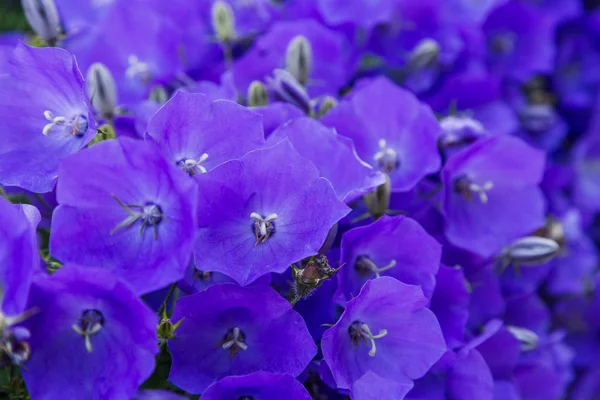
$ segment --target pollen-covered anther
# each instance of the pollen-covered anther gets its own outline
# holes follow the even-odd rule
[[[259,214],[255,212],[250,214],[251,218],[255,220],[254,227],[255,234],[256,238],[256,244],[263,243],[269,238],[274,230],[274,226],[273,221],[278,218],[277,214],[273,213],[264,218]]]
[[[97,333],[103,328],[104,322],[104,318],[101,312],[97,310],[93,309],[89,309],[83,311],[81,316],[76,323],[72,325],[72,329],[78,334],[84,337],[86,350],[91,353],[93,349],[91,341],[91,337]]]
[[[379,147],[379,151],[374,155],[374,160],[378,163],[380,167],[383,172],[390,173],[396,170],[398,166],[398,157],[397,152],[393,149],[387,146],[387,143],[385,139],[380,139],[378,143]]]
[[[392,260],[386,265],[382,267],[378,267],[369,257],[365,256],[359,256],[356,260],[354,265],[356,270],[360,273],[365,274],[374,273],[379,279],[381,273],[388,270],[393,269],[396,265],[396,260]]]
[[[207,169],[201,165],[208,157],[208,153],[203,153],[198,160],[190,158],[182,160],[178,163],[180,167],[186,171],[190,176],[194,176],[200,173],[206,173]]]
[[[231,352],[230,356],[232,357],[240,350],[247,350],[248,346],[245,342],[245,336],[239,327],[235,327],[228,331],[225,337],[218,345],[227,350],[230,348]]]
[[[374,357],[376,353],[376,346],[375,339],[379,339],[385,337],[389,332],[385,329],[381,329],[377,335],[373,335],[368,325],[359,321],[354,321],[348,329],[352,344],[353,343],[357,348],[360,341],[362,340],[366,345],[370,347],[369,356]]]

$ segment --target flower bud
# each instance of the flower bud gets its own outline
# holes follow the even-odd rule
[[[312,109],[309,96],[305,89],[288,71],[280,69],[275,69],[274,72],[273,77],[267,77],[267,83],[276,96],[282,100],[297,106],[298,107],[308,114],[310,114]]]
[[[412,69],[420,69],[424,68],[429,67],[436,63],[438,59],[440,51],[440,47],[438,42],[430,38],[426,38],[417,43],[417,44],[410,54],[408,64]]]
[[[506,326],[507,330],[518,340],[521,342],[521,351],[530,351],[536,349],[538,345],[539,341],[538,335],[534,332],[528,329],[520,327],[512,326]]]
[[[305,85],[307,84],[312,68],[312,48],[310,43],[306,37],[302,35],[297,35],[289,42],[286,53],[286,70],[297,79],[300,84]]]
[[[505,249],[504,253],[508,260],[519,265],[537,265],[547,262],[555,256],[561,248],[558,243],[551,239],[535,236],[529,236],[517,240],[511,244]]]
[[[328,111],[335,107],[338,103],[337,99],[331,96],[324,96],[324,97],[320,99],[317,103],[316,107],[317,113],[316,117],[318,118],[322,118]]]
[[[86,82],[87,86],[87,91],[92,101],[92,105],[107,119],[111,119],[114,114],[117,100],[117,94],[115,81],[111,73],[105,65],[101,63],[93,63],[88,70]]]
[[[88,147],[106,140],[112,140],[116,138],[116,135],[113,127],[109,124],[105,124],[98,127],[97,133],[96,135],[88,145]]]
[[[248,98],[247,102],[249,107],[258,107],[267,105],[268,101],[268,97],[266,88],[261,81],[253,81],[250,85],[248,92],[247,98]]]
[[[21,2],[26,17],[31,27],[35,33],[47,43],[51,45],[55,44],[58,38],[60,26],[59,16],[57,10],[54,0],[22,0]]]
[[[386,182],[375,189],[375,190],[364,195],[364,200],[370,214],[376,219],[380,218],[383,215],[388,211],[390,202],[391,194],[391,182],[389,177],[386,173],[385,176]]]
[[[556,114],[552,106],[545,104],[534,104],[525,106],[519,110],[518,115],[523,128],[530,132],[543,132],[549,129],[556,120]]]
[[[213,3],[211,10],[211,16],[213,29],[220,43],[230,43],[236,39],[237,35],[235,31],[235,18],[230,5],[224,1],[218,0]]]
[[[149,98],[152,101],[159,104],[164,104],[169,100],[169,96],[166,90],[163,86],[156,86],[152,88]]]

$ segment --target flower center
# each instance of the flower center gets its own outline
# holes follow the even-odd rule
[[[196,269],[194,272],[194,280],[200,280],[204,282],[207,282],[211,280],[212,276],[212,272],[208,271],[204,271]]]
[[[489,43],[490,49],[495,53],[501,55],[505,55],[513,52],[515,47],[515,43],[517,38],[513,32],[503,32],[501,33],[497,33],[491,36]]]
[[[176,164],[185,171],[191,176],[195,176],[199,173],[206,173],[207,171],[205,167],[200,164],[205,161],[208,157],[208,153],[204,153],[198,160],[192,159],[190,158],[181,160]]]
[[[274,232],[275,228],[273,221],[278,218],[277,214],[273,213],[264,218],[259,214],[254,212],[249,215],[254,221],[254,230],[256,238],[256,242],[255,245],[260,243],[264,243],[271,235]]]
[[[62,131],[66,133],[66,136],[72,135],[73,136],[82,136],[88,129],[88,121],[86,116],[80,114],[70,119],[63,116],[55,116],[50,110],[45,110],[44,117],[50,122],[45,125],[42,131],[43,135],[47,136],[55,127],[62,127]]]
[[[380,268],[367,256],[362,255],[357,257],[353,267],[358,271],[361,276],[367,276],[373,273],[378,277],[380,277],[380,273],[392,269],[396,264],[396,260],[391,260],[387,265]]]
[[[535,349],[538,347],[539,339],[538,335],[534,332],[528,329],[520,327],[508,325],[507,329],[515,338],[521,342],[521,347],[522,351],[530,351]]]
[[[236,400],[254,400],[254,397],[252,396],[241,396]]]
[[[91,353],[93,349],[92,350],[91,337],[93,336],[101,330],[104,324],[104,318],[101,312],[97,310],[93,309],[87,309],[82,312],[82,315],[75,324],[72,325],[73,330],[78,334],[84,337],[85,345],[87,351]]]
[[[355,321],[349,326],[348,331],[352,344],[357,348],[361,340],[370,348],[369,355],[372,357],[374,357],[376,353],[376,346],[375,339],[379,339],[382,338],[388,334],[386,329],[381,329],[377,335],[373,335],[370,329],[367,324],[365,324],[360,321]]]
[[[140,236],[143,236],[145,230],[148,226],[152,226],[154,230],[154,239],[157,240],[158,236],[158,224],[165,218],[160,207],[153,203],[147,203],[145,206],[125,204],[116,197],[117,196],[111,195],[117,202],[129,215],[127,218],[120,223],[111,231],[111,235],[123,228],[128,229],[138,221],[142,221],[140,229]]]
[[[28,310],[21,314],[13,317],[8,317],[0,313],[0,366],[13,365],[20,367],[29,359],[31,354],[30,347],[27,341],[30,337],[30,333],[28,329],[24,327],[15,325],[27,319],[37,312],[36,310]]]
[[[129,67],[126,70],[126,74],[128,78],[133,79],[138,78],[144,82],[147,82],[151,80],[150,68],[148,64],[140,61],[136,55],[129,55],[128,60]]]
[[[223,349],[230,350],[230,357],[233,357],[240,349],[245,351],[248,347],[245,341],[245,336],[239,327],[234,327],[228,331],[223,340],[217,344],[223,348]]]
[[[461,194],[467,201],[472,201],[474,194],[478,196],[481,203],[486,204],[488,201],[488,192],[492,189],[494,185],[491,181],[487,181],[481,185],[474,183],[469,177],[464,176],[457,178],[454,182],[454,187],[455,191]]]
[[[379,147],[379,151],[374,155],[374,159],[379,165],[382,171],[386,173],[390,173],[396,170],[399,166],[398,156],[396,151],[394,149],[387,147],[387,143],[385,139],[380,139],[378,143]]]

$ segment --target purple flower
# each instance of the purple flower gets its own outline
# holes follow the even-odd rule
[[[436,276],[436,284],[435,289],[431,298],[431,310],[436,314],[444,335],[447,344],[449,348],[455,348],[464,343],[465,339],[464,334],[469,315],[469,309],[470,295],[465,276],[461,268],[454,268],[443,265],[441,265]]]
[[[35,230],[40,217],[38,211],[34,207],[14,205],[0,197],[0,219],[2,223],[0,227],[0,283],[2,293],[0,297],[1,304],[0,309],[1,314],[15,316],[24,312],[31,282],[35,270],[39,268],[39,260]],[[34,221],[29,221],[28,214],[34,217]]]
[[[260,115],[253,112],[246,108],[228,100],[221,100],[211,101],[207,95],[177,92],[152,118],[148,124],[147,135],[151,141],[155,142],[168,160],[192,176],[204,173],[227,161],[243,156],[247,152],[264,146],[264,137]]]
[[[360,159],[357,155],[352,141],[344,136],[339,135],[332,129],[327,128],[313,119],[305,117],[294,120],[282,126],[271,135],[267,143],[274,144],[287,137],[300,154],[314,163],[322,176],[331,182],[339,199],[347,203],[385,182],[383,174],[374,170]]]
[[[342,0],[317,0],[318,7],[319,11],[327,23],[334,26],[348,23],[364,29],[369,30],[378,24],[387,22],[391,20],[394,14],[395,1],[391,0],[379,0],[348,3]]]
[[[573,195],[575,203],[578,207],[584,211],[593,212],[600,210],[600,170],[597,165],[600,161],[600,137],[597,133],[600,131],[600,126],[590,131],[577,142],[573,151],[573,162],[576,174],[573,190]]]
[[[282,21],[273,25],[268,32],[261,36],[247,53],[235,62],[233,69],[233,74],[239,91],[245,94],[252,80],[263,80],[275,69],[283,69],[288,67],[288,71],[305,85],[309,94],[315,96],[326,94],[335,94],[348,80],[352,71],[349,51],[346,40],[343,35],[325,27],[314,20],[307,20]],[[286,64],[286,54],[295,39],[300,37],[307,41],[311,53],[306,55],[308,79],[305,83],[294,73],[295,69]]]
[[[392,395],[396,398],[401,398],[414,386],[412,381],[421,377],[439,360],[447,349],[438,323],[433,313],[426,307],[427,301],[419,287],[405,284],[391,277],[382,277],[365,283],[357,297],[347,303],[347,307],[338,322],[330,329],[324,333],[321,344],[324,358],[330,368],[338,388],[351,390],[355,398],[366,399],[377,399]]]
[[[253,111],[259,114],[263,117],[263,122],[265,137],[269,137],[278,127],[289,121],[306,115],[301,109],[289,103],[281,102],[273,102],[264,106],[251,108]]]
[[[31,357],[22,373],[30,395],[34,398],[56,399],[69,398],[76,399],[129,398],[143,381],[149,377],[154,367],[154,358],[158,350],[155,333],[157,318],[149,308],[139,300],[129,287],[108,271],[94,268],[82,268],[75,265],[65,265],[51,277],[38,276],[32,285],[28,307],[36,309],[37,313],[23,324],[31,331]]]
[[[152,144],[128,138],[103,142],[65,160],[61,166],[61,178],[57,187],[57,198],[59,205],[54,212],[52,222],[52,233],[50,241],[51,254],[63,262],[72,262],[87,266],[97,266],[112,270],[127,281],[137,293],[142,294],[161,288],[183,277],[191,255],[196,222],[197,185],[174,166],[161,157],[156,147]]]
[[[514,240],[544,225],[544,201],[541,191],[537,186],[541,182],[544,165],[544,154],[533,148],[516,138],[505,136],[497,136],[477,141],[473,145],[450,158],[442,171],[442,180],[444,187],[442,206],[443,213],[446,219],[446,236],[452,244],[484,257],[490,257]]]
[[[231,375],[244,375],[259,371],[286,374],[296,376],[300,374],[316,354],[317,349],[300,315],[291,309],[291,305],[271,288],[262,286],[244,288],[231,284],[213,286],[204,291],[178,300],[172,319],[176,321],[184,318],[176,333],[176,337],[167,343],[174,359],[169,380],[179,387],[191,393],[202,393],[212,384],[218,380]]]
[[[303,400],[310,400],[311,398],[306,389],[293,376],[286,374],[276,374],[260,371],[248,375],[238,376],[229,376],[211,385],[202,395],[203,400],[257,399],[276,399]]]
[[[225,273],[242,285],[248,284],[264,274],[271,272],[283,272],[291,264],[305,257],[316,254],[325,240],[332,225],[346,215],[349,210],[336,196],[331,184],[325,178],[319,178],[319,171],[310,161],[300,156],[289,141],[285,140],[272,147],[248,153],[239,160],[231,161],[196,179],[201,186],[198,213],[199,230],[194,250],[197,268]]]
[[[554,29],[554,24],[551,18],[531,5],[522,1],[513,0],[496,8],[488,17],[483,26],[487,42],[487,55],[486,60],[491,70],[498,74],[507,75],[523,81],[529,79],[534,73],[551,73],[555,49],[553,41]]]
[[[185,400],[188,398],[181,395],[179,395],[169,391],[165,390],[140,390],[133,396],[131,400]]]
[[[420,285],[426,297],[430,299],[435,283],[435,275],[439,269],[441,254],[441,245],[434,239],[414,220],[403,216],[383,216],[372,224],[350,230],[343,235],[341,246],[341,263],[342,267],[338,275],[338,289],[335,297],[343,303],[352,299],[361,289],[365,282],[383,276],[390,276],[399,280],[404,283],[414,285]]]
[[[147,97],[153,85],[169,82],[183,69],[179,49],[181,41],[181,32],[174,24],[150,6],[141,1],[134,0],[126,3],[117,1],[106,10],[106,14],[102,20],[97,22],[94,31],[74,38],[65,42],[66,48],[76,54],[79,63],[85,71],[94,63],[101,62],[110,70],[117,84],[120,102],[127,105],[132,104]]]
[[[322,120],[324,124],[335,128],[339,134],[349,137],[354,141],[358,155],[374,167],[390,175],[393,191],[407,191],[415,187],[418,182],[427,175],[437,172],[440,167],[440,156],[437,149],[437,140],[440,130],[439,125],[431,109],[421,102],[411,93],[395,85],[385,77],[379,77],[359,85],[348,98],[329,111]]]
[[[4,123],[0,135],[2,150],[0,154],[0,184],[19,187],[37,193],[49,192],[53,189],[58,173],[58,165],[62,159],[84,147],[96,135],[96,127],[83,79],[73,56],[66,51],[58,48],[34,48],[20,44],[14,50],[4,70],[0,70],[0,117]]]

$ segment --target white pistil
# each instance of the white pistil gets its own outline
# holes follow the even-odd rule
[[[139,75],[142,80],[148,80],[150,76],[150,72],[148,64],[140,61],[136,55],[129,55],[128,60],[129,66],[126,70],[126,74],[131,80]]]
[[[379,151],[374,155],[374,160],[379,163],[381,167],[384,172],[392,172],[396,168],[397,160],[397,153],[394,149],[387,147],[387,143],[385,139],[380,139],[378,143],[379,147]]]
[[[80,328],[78,323],[72,325],[73,330],[78,334],[84,337],[85,345],[86,349],[90,354],[93,350],[91,340],[91,336],[100,331],[103,326],[99,323],[93,324],[90,329],[85,331]]]
[[[206,173],[207,169],[203,166],[200,164],[203,162],[208,158],[208,153],[203,153],[198,160],[191,159],[187,159],[183,161],[184,167],[192,176],[195,175],[195,171],[196,167],[198,169],[200,173]]]
[[[54,126],[62,125],[66,123],[67,119],[65,117],[61,116],[54,116],[52,112],[48,110],[44,111],[44,117],[51,123],[46,124],[43,129],[42,133],[46,136],[48,135]]]
[[[486,204],[488,201],[488,197],[487,192],[492,189],[494,185],[493,184],[493,183],[489,181],[487,182],[486,182],[481,186],[474,183],[470,183],[468,187],[471,192],[477,193],[481,202],[481,203]]]
[[[377,267],[368,257],[364,257],[360,259],[362,263],[366,264],[366,267],[375,274],[378,279],[381,275],[381,273],[391,269],[395,267],[396,265],[396,260],[391,260],[386,266],[382,267]]]
[[[250,215],[251,218],[255,220],[255,226],[256,244],[263,242],[270,236],[270,231],[272,228],[271,222],[278,218],[276,213],[269,214],[265,219],[259,214],[253,211]]]
[[[230,340],[222,344],[222,348],[224,349],[228,349],[234,346],[235,345],[239,348],[243,350],[245,350],[249,347],[241,340],[240,339],[240,330],[238,327],[234,327],[233,330],[233,338]]]
[[[379,339],[387,335],[388,333],[386,329],[381,329],[377,335],[373,335],[370,329],[367,324],[362,323],[361,328],[363,332],[368,338],[371,344],[371,349],[368,354],[372,357],[374,357],[376,353],[376,346],[375,339]]]

